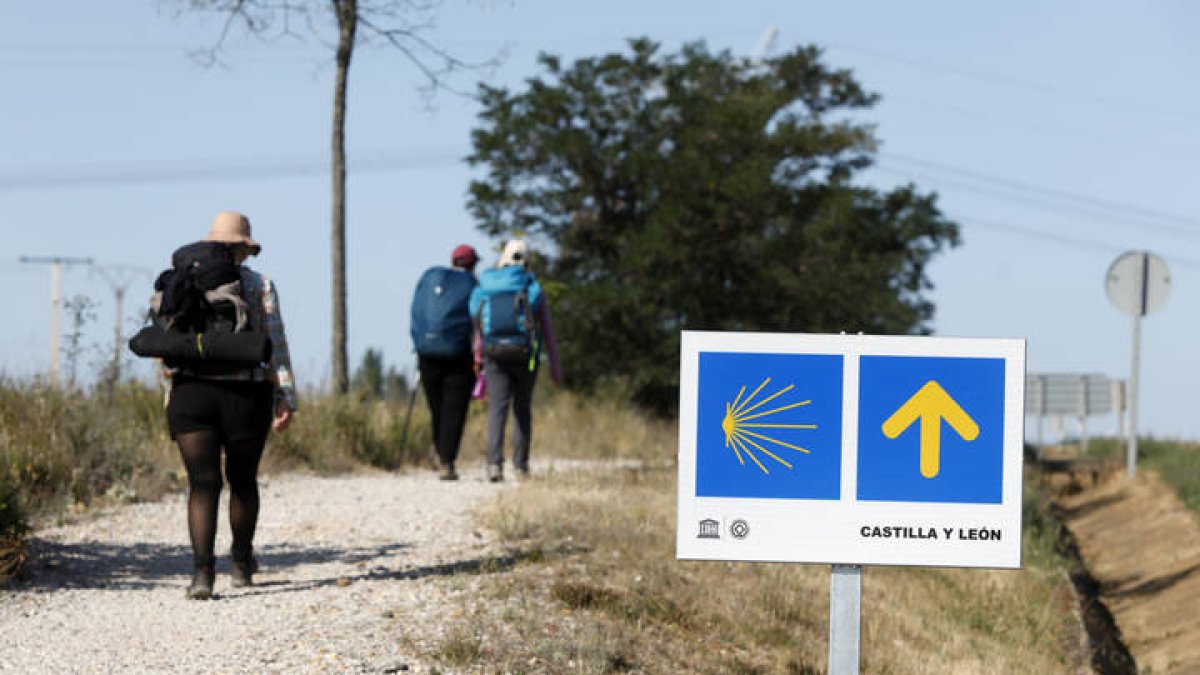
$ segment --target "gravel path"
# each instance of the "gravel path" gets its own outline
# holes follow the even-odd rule
[[[468,573],[482,564],[494,565],[499,548],[473,524],[470,511],[515,483],[486,484],[481,466],[468,468],[459,482],[439,482],[432,473],[359,475],[330,478],[289,475],[262,480],[262,511],[255,548],[262,567],[252,588],[232,589],[228,583],[227,503],[222,502],[216,598],[209,602],[185,600],[191,565],[183,495],[175,495],[161,502],[116,508],[84,522],[41,531],[33,543],[32,578],[0,593],[0,671],[26,673],[225,672],[428,672],[430,667],[412,654],[441,640],[439,628],[471,601],[480,576]]]

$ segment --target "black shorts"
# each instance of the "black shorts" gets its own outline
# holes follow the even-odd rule
[[[214,380],[177,376],[173,380],[167,410],[167,420],[171,438],[175,439],[178,435],[202,431],[217,432],[223,440],[240,440],[267,436],[274,416],[274,392],[272,383],[265,382]]]

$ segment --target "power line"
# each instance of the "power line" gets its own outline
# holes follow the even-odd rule
[[[1191,237],[1200,234],[1200,220],[1126,203],[1018,181],[991,174],[893,152],[879,153],[882,161],[875,166],[876,170],[906,177],[923,172],[888,165],[895,163],[920,167],[927,170],[924,175],[933,181],[952,185],[960,189],[981,193],[1055,211],[1087,216],[1123,225],[1158,228]],[[300,157],[280,158],[234,158],[207,160],[187,160],[129,165],[98,165],[70,168],[60,173],[51,173],[49,167],[24,169],[18,174],[0,174],[0,191],[11,190],[216,180],[237,180],[322,175],[328,172],[326,161]],[[444,149],[429,149],[422,151],[388,151],[350,162],[351,173],[376,173],[461,163],[463,159]]]
[[[1118,211],[1122,211],[1136,216],[1171,222],[1193,228],[1200,228],[1200,220],[1179,214],[1156,210],[1134,204],[1054,188],[1050,188],[944,163],[919,158],[909,155],[887,151],[879,153],[882,158],[955,174],[1000,185],[1017,190],[1038,194],[1060,200],[1098,206]]]
[[[939,72],[969,79],[1050,94],[1065,98],[1072,98],[1162,116],[1171,117],[1194,123],[1200,121],[1200,115],[1195,111],[1188,111],[1147,105],[1138,101],[1117,97],[1101,95],[1081,90],[1074,90],[1051,84],[1021,79],[1006,75],[973,70],[945,64],[843,43],[826,43],[829,47],[869,57],[893,62],[933,72]]]
[[[992,219],[982,218],[957,212],[946,213],[954,221],[981,226],[988,229],[1005,231],[1028,237],[1042,239],[1073,248],[1083,247],[1112,254],[1127,250],[1130,246],[1113,244],[1093,239],[1074,237],[1041,229],[1010,224]],[[1200,269],[1200,259],[1193,259],[1170,252],[1165,257],[1184,266]]]
[[[947,176],[905,168],[898,168],[882,162],[872,167],[879,171],[910,179],[915,176],[939,184],[949,185],[959,190],[991,196],[1053,212],[1067,214],[1077,217],[1082,216],[1114,224],[1142,228],[1160,229],[1174,235],[1193,238],[1200,234],[1200,223],[1189,225],[1155,222],[1136,219],[1127,214],[1114,213],[1101,205],[1082,202],[1064,202],[1036,194],[1020,194],[1002,186],[976,184],[957,176]]]
[[[159,45],[102,44],[11,44],[0,45],[0,55],[11,54],[21,54],[26,52],[45,53],[81,53],[85,54],[100,53],[139,53],[173,51],[180,51],[180,46],[163,44]]]
[[[0,173],[0,192],[7,191],[134,184],[171,183],[222,180],[244,180],[328,175],[328,161],[301,157],[265,159],[256,157],[207,160],[186,160],[136,164],[100,164],[88,166],[25,168],[18,172]],[[462,164],[462,157],[448,154],[441,151],[425,153],[407,151],[378,153],[366,158],[348,160],[349,173],[374,173]]]
[[[1069,137],[1092,144],[1137,151],[1143,153],[1152,153],[1156,159],[1164,159],[1170,161],[1200,161],[1200,147],[1184,148],[1182,153],[1179,147],[1151,146],[1125,138],[1118,138],[1111,135],[1103,135],[1084,133],[1075,128],[1049,124],[1011,117],[999,116],[960,105],[949,105],[916,97],[888,93],[883,95],[884,104],[896,102],[967,119],[971,121],[997,126],[1022,129],[1059,138]]]

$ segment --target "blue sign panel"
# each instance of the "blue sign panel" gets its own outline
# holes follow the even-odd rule
[[[843,388],[843,359],[842,355],[702,352],[698,353],[696,492],[697,497],[720,497],[837,500],[840,494]]]
[[[858,500],[1000,504],[1002,500],[1005,360],[1001,358],[973,358],[863,355],[860,360],[857,489]]]

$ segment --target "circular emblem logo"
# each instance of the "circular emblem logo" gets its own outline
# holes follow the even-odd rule
[[[737,539],[745,539],[749,533],[749,526],[746,520],[740,519],[732,521],[730,528],[730,532],[733,537]]]

